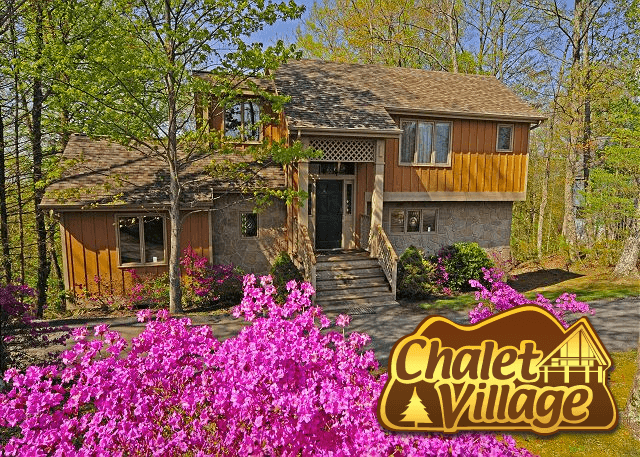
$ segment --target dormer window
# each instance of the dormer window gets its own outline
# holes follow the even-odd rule
[[[237,139],[241,142],[259,142],[261,139],[261,129],[259,124],[260,118],[260,106],[254,101],[244,101],[226,109],[224,115],[224,133],[226,137]]]
[[[403,131],[400,148],[400,163],[410,165],[450,165],[451,145],[451,122],[439,122],[415,120],[402,120],[401,127]]]

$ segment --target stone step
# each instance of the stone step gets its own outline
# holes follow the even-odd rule
[[[377,259],[370,259],[351,260],[322,261],[319,258],[316,263],[316,271],[337,270],[348,270],[368,268],[373,268],[379,266]]]
[[[334,279],[316,280],[316,289],[319,291],[328,291],[345,289],[350,288],[356,289],[363,288],[383,286],[388,287],[388,283],[383,274],[372,277],[366,278],[359,277],[346,279]]]
[[[325,303],[345,302],[357,304],[375,303],[379,302],[394,301],[390,291],[385,291],[383,292],[376,292],[369,294],[348,293],[343,295],[329,294],[322,296],[316,296],[316,303],[320,306]]]
[[[343,297],[363,297],[372,296],[379,293],[390,293],[390,288],[387,284],[380,286],[348,287],[328,289],[317,289],[317,297],[336,297],[334,298]]]
[[[379,266],[375,268],[364,268],[345,271],[346,270],[329,270],[317,271],[316,277],[316,281],[335,279],[358,279],[373,278],[384,277],[384,273]]]
[[[399,302],[393,301],[387,301],[389,302],[384,302],[365,304],[354,304],[350,302],[347,302],[335,304],[328,304],[322,307],[323,311],[328,317],[333,318],[340,314],[348,314],[352,316],[366,314],[375,314],[383,308],[388,307],[397,306]]]

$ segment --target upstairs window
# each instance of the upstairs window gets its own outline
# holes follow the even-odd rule
[[[513,152],[513,125],[505,124],[499,124],[497,131],[497,145],[496,150],[499,152]]]
[[[120,265],[131,264],[164,264],[166,248],[165,239],[165,218],[161,216],[127,216],[118,218],[118,242],[120,258]]]
[[[259,123],[260,119],[260,106],[254,101],[244,101],[226,109],[224,115],[224,133],[227,137],[236,139],[242,142],[259,142],[261,139],[260,131],[261,131]]]
[[[447,122],[432,122],[413,120],[405,120],[401,122],[401,127],[403,131],[400,150],[400,163],[414,165],[450,165],[451,139],[451,123]]]

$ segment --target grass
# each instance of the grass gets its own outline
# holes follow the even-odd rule
[[[512,433],[519,446],[525,447],[534,454],[544,456],[575,457],[600,456],[604,457],[615,456],[640,456],[640,443],[631,436],[627,427],[620,422],[612,432],[562,432],[546,437],[542,437],[532,434]],[[636,350],[622,353],[612,353],[614,367],[611,372],[610,387],[619,411],[624,409],[631,387],[636,368]]]
[[[567,292],[576,294],[578,300],[590,303],[597,300],[608,299],[610,300],[640,295],[640,280],[612,278],[607,271],[598,270],[587,272],[579,272],[564,275],[569,279],[560,280],[551,284],[539,285],[546,283],[540,279],[549,276],[558,277],[557,270],[542,270],[532,273],[528,273],[521,279],[510,282],[513,287],[522,292],[528,299],[534,299],[539,292],[549,299],[554,300],[563,293]],[[437,297],[430,301],[419,305],[424,309],[434,311],[448,309],[456,311],[467,310],[471,308],[477,303],[474,292],[469,292],[447,297]]]

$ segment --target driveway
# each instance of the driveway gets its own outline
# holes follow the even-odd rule
[[[427,311],[415,305],[402,304],[383,308],[370,308],[355,309],[347,332],[355,331],[368,333],[373,338],[369,348],[374,350],[379,361],[383,366],[387,364],[390,351],[397,340],[413,331],[429,315],[439,314],[461,324],[468,324],[467,312],[462,311],[458,312],[445,310],[437,312]],[[595,301],[590,305],[597,313],[589,317],[598,334],[609,352],[621,352],[637,348],[640,332],[640,297],[630,297],[625,299]],[[70,327],[93,326],[103,322],[109,324],[111,329],[120,332],[127,340],[137,335],[144,329],[144,324],[140,323],[134,318],[75,319],[52,321],[52,325],[66,325]],[[218,339],[223,340],[235,335],[247,324],[243,320],[225,316],[194,315],[190,317],[195,325],[210,325]],[[577,320],[580,316],[575,315],[569,322]]]

